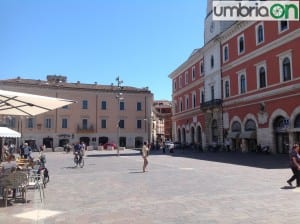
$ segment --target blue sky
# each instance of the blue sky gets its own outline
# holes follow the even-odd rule
[[[203,27],[207,1],[197,0],[60,0],[0,0],[0,79],[16,78],[16,77],[45,80],[47,75],[67,75],[68,82],[95,83],[109,85],[116,82],[115,77],[120,76],[126,86],[143,87],[148,87],[154,95],[155,100],[171,100],[172,83],[168,75],[184,62],[195,48],[203,47]]]

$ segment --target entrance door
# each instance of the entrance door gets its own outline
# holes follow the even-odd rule
[[[289,151],[289,138],[288,133],[277,133],[276,136],[276,152],[279,153],[288,153]]]

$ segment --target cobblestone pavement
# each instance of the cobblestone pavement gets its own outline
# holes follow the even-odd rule
[[[201,223],[206,224],[235,224],[247,223],[272,224],[295,223],[300,221],[300,190],[288,187],[286,181],[291,175],[288,165],[287,155],[268,155],[229,153],[207,153],[177,151],[173,154],[162,154],[157,151],[152,152],[149,158],[149,165],[147,173],[142,173],[142,159],[138,151],[125,149],[118,158],[115,151],[90,151],[85,155],[85,168],[75,168],[73,162],[73,155],[62,152],[47,152],[47,166],[50,171],[50,181],[45,190],[46,198],[42,204],[39,199],[39,195],[36,190],[29,190],[27,196],[29,203],[12,202],[7,208],[0,199],[0,224],[8,223],[27,224],[31,223],[60,224],[72,223],[107,224],[197,224]]]

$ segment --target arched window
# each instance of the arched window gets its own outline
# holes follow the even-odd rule
[[[290,59],[287,57],[285,57],[282,62],[282,67],[283,81],[286,81],[291,80],[291,66]]]
[[[197,107],[196,106],[196,93],[193,93],[193,108]]]
[[[227,61],[229,57],[228,47],[227,44],[224,48],[224,53],[223,51],[224,55],[224,62],[226,62]]]
[[[259,87],[262,88],[266,87],[266,74],[264,66],[263,68],[262,66],[259,70]]]
[[[294,128],[300,128],[300,115],[298,115],[295,120],[294,123]]]
[[[211,60],[211,68],[214,68],[214,56],[212,54],[211,58],[210,62]]]
[[[211,100],[214,100],[214,86],[211,86]]]
[[[245,131],[252,131],[256,130],[256,126],[255,122],[251,119],[248,119],[246,122],[245,127]]]
[[[231,129],[232,132],[241,132],[241,125],[238,121],[234,121],[232,124]]]
[[[230,95],[229,86],[229,82],[227,79],[225,82],[225,97],[229,97]]]
[[[259,25],[257,29],[257,43],[260,43],[264,41],[263,25],[262,27],[262,25]]]
[[[246,91],[246,80],[245,75],[241,75],[240,80],[240,93],[245,93]]]
[[[244,36],[240,36],[242,37],[239,37],[238,44],[239,49],[239,53],[243,53],[244,51]]]

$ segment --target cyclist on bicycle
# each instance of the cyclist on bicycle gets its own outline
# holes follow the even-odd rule
[[[74,159],[78,159],[76,158],[78,154],[79,156],[79,161],[81,161],[83,156],[83,149],[82,145],[78,142],[79,143],[75,144],[74,149],[74,155],[75,155]]]

